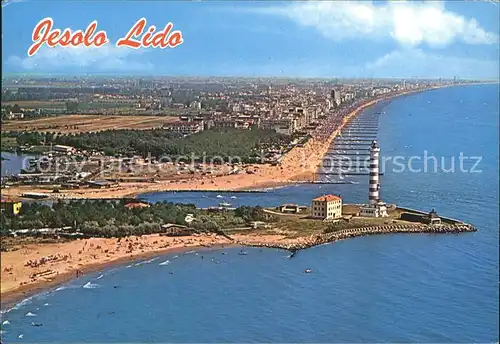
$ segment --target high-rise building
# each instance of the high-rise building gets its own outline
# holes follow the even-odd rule
[[[339,106],[341,103],[341,96],[340,91],[333,89],[331,91],[331,98],[333,102],[336,106]]]

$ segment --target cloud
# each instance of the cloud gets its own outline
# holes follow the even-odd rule
[[[446,55],[427,53],[418,48],[409,48],[407,49],[398,49],[389,53],[363,63],[352,61],[329,59],[306,59],[294,58],[284,61],[272,61],[254,64],[250,67],[243,61],[233,60],[229,62],[225,61],[219,64],[210,64],[210,70],[203,70],[201,75],[241,76],[256,77],[291,77],[314,78],[424,78],[447,78],[451,79],[455,76],[466,79],[485,80],[498,80],[499,70],[498,60],[487,60],[457,57]]]
[[[457,41],[461,41],[470,44],[494,44],[498,42],[498,35],[482,28],[474,18],[468,19],[456,13],[446,10],[443,3],[439,1],[409,2],[405,1],[393,1],[381,4],[368,1],[309,1],[305,2],[296,2],[283,6],[257,7],[250,10],[262,14],[282,16],[291,20],[302,26],[314,28],[327,38],[337,41],[348,39],[370,38],[377,39],[391,37],[400,44],[410,46],[417,46],[424,43],[434,47],[441,47]]]
[[[142,71],[154,69],[154,66],[150,63],[133,58],[141,55],[147,51],[143,49],[132,49],[124,47],[115,47],[114,44],[109,43],[100,47],[85,47],[81,46],[75,47],[70,46],[66,47],[59,46],[51,48],[44,45],[40,49],[34,56],[22,58],[18,56],[10,56],[6,62],[10,65],[20,67],[25,70],[32,71],[59,71],[63,69],[75,68],[93,71]]]
[[[23,2],[26,0],[2,0],[1,4],[2,8],[6,7],[6,6],[16,3]]]
[[[412,48],[410,49],[396,50],[366,64],[363,68],[364,74],[371,77],[405,77],[434,78],[438,77],[451,78],[455,76],[468,79],[483,79],[498,80],[499,70],[499,61],[455,57],[436,54],[430,54],[418,49]]]

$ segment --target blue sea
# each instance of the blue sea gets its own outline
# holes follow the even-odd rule
[[[4,342],[347,342],[495,342],[499,341],[498,173],[499,85],[481,85],[444,88],[397,98],[365,111],[364,117],[380,111],[378,139],[382,157],[390,158],[381,177],[381,196],[386,202],[423,210],[435,209],[440,214],[464,220],[478,228],[478,232],[458,235],[431,235],[423,234],[362,237],[300,251],[293,259],[286,259],[287,252],[273,249],[246,248],[248,255],[238,255],[240,248],[172,254],[84,276],[58,288],[24,301],[2,316]],[[150,201],[167,201],[213,206],[224,200],[236,205],[259,205],[267,206],[291,203],[308,204],[312,198],[325,193],[341,194],[345,202],[363,203],[367,201],[367,175],[348,179],[359,184],[303,185],[272,189],[259,193],[154,193],[140,196]],[[406,162],[414,157],[404,170],[394,162],[395,157]],[[455,158],[455,171],[451,171],[451,158]],[[435,170],[431,156],[438,160]],[[304,269],[312,269],[314,273],[304,274]],[[427,172],[423,160],[427,156]],[[32,321],[43,326],[32,326]]]

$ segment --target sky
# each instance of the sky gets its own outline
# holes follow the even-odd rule
[[[434,78],[499,79],[499,29],[500,5],[493,0],[477,1],[307,1],[300,2],[272,1],[84,1],[2,0],[2,73],[139,75],[194,76],[231,76],[357,78]],[[31,58],[27,52],[32,43],[32,33],[37,23],[46,16],[54,19],[54,28],[84,30],[92,21],[97,20],[99,30],[106,30],[110,43],[98,48],[74,47],[60,47],[50,48],[45,45]],[[116,47],[115,43],[142,17],[146,18],[147,26],[154,25],[161,29],[170,21],[183,34],[183,43],[173,49]]]

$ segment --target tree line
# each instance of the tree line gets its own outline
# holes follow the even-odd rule
[[[147,158],[149,153],[154,157],[168,156],[173,158],[181,156],[189,156],[194,155],[200,158],[204,157],[208,159],[221,156],[224,161],[228,161],[232,157],[240,157],[243,163],[258,161],[261,157],[261,152],[280,148],[290,143],[291,137],[277,133],[271,130],[266,130],[255,128],[248,130],[231,129],[210,129],[185,137],[177,133],[173,133],[162,129],[138,130],[112,130],[89,133],[67,134],[29,132],[11,132],[4,135],[16,138],[18,144],[22,145],[57,144],[73,146],[78,149],[102,151],[107,155],[123,155],[127,156],[140,155]]]
[[[245,226],[251,221],[262,221],[273,222],[277,220],[273,215],[266,213],[262,207],[240,207],[233,211],[213,212],[196,208],[194,204],[177,204],[166,202],[161,202],[142,208],[127,208],[124,200],[109,201],[105,200],[80,200],[64,201],[60,200],[51,204],[35,202],[23,204],[20,214],[16,215],[3,211],[1,215],[1,235],[8,235],[10,230],[71,227],[71,231],[78,231],[84,234],[101,237],[120,237],[132,235],[143,235],[161,232],[161,225],[166,224],[188,225],[201,232],[212,232],[219,233],[221,229]],[[189,224],[184,221],[188,214],[193,214],[195,220]]]

